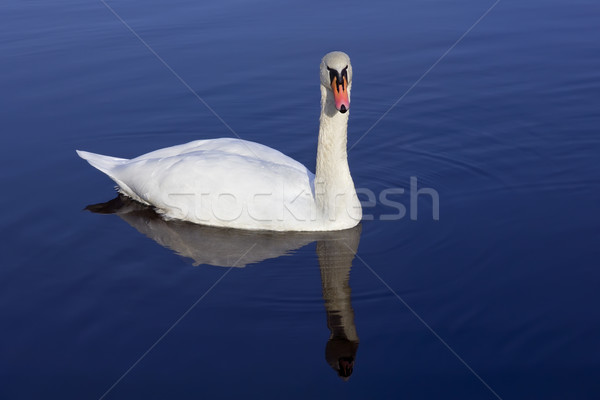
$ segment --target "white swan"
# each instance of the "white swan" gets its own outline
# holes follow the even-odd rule
[[[77,151],[78,155],[116,182],[120,192],[138,201],[152,206],[168,219],[178,219],[206,225],[253,230],[298,231],[322,231],[346,229],[357,225],[362,217],[361,205],[357,197],[347,160],[347,128],[352,76],[352,68],[349,57],[344,52],[331,52],[323,57],[320,68],[321,92],[321,111],[316,166],[316,174],[312,174],[305,166],[278,151],[257,143],[228,138],[195,141],[154,151],[132,159],[124,159]]]

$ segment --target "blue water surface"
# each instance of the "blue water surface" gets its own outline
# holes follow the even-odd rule
[[[386,399],[595,399],[600,397],[600,271],[600,53],[598,45],[600,6],[596,0],[475,1],[469,0],[304,2],[248,1],[28,1],[4,0],[0,6],[1,237],[0,296],[0,399],[211,399],[215,398],[298,399],[327,398]],[[314,170],[320,97],[318,71],[321,56],[334,49],[349,53],[354,71],[349,130],[349,162],[356,186],[377,196],[361,195],[367,217],[355,231],[328,235],[273,235],[225,231],[167,221],[123,198],[85,211],[85,206],[113,199],[113,182],[76,156],[76,148],[125,158],[196,139],[238,136],[276,148]],[[436,200],[426,191],[411,199],[411,177],[420,189],[433,189],[439,197],[439,219],[435,217]],[[379,194],[390,187],[406,191],[389,195],[395,206],[380,201]],[[405,210],[403,219],[383,217]]]

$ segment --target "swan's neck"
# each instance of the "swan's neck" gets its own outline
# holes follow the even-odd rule
[[[335,108],[333,96],[331,91],[321,85],[321,111],[315,177],[315,197],[317,206],[323,217],[332,225],[344,225],[353,226],[360,221],[362,214],[349,168],[347,158],[347,136],[348,112],[342,114]]]

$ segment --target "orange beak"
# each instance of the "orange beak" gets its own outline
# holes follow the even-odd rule
[[[342,113],[345,113],[349,108],[349,98],[347,88],[347,80],[346,75],[342,77],[343,82],[338,82],[335,76],[331,84],[331,86],[334,94],[334,98],[335,104],[336,109]]]

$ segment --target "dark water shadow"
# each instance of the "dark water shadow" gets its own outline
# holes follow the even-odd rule
[[[347,380],[353,372],[359,341],[354,320],[354,311],[351,305],[351,290],[349,284],[350,270],[360,241],[361,225],[347,230],[331,232],[272,232],[250,231],[203,226],[182,221],[169,221],[164,219],[151,208],[121,195],[110,201],[87,206],[86,210],[102,214],[116,214],[139,232],[179,255],[191,259],[194,265],[205,264],[222,267],[241,267],[285,255],[310,243],[317,241],[316,251],[319,263],[322,282],[322,290],[330,336],[326,345],[325,354],[326,361],[342,379]]]

